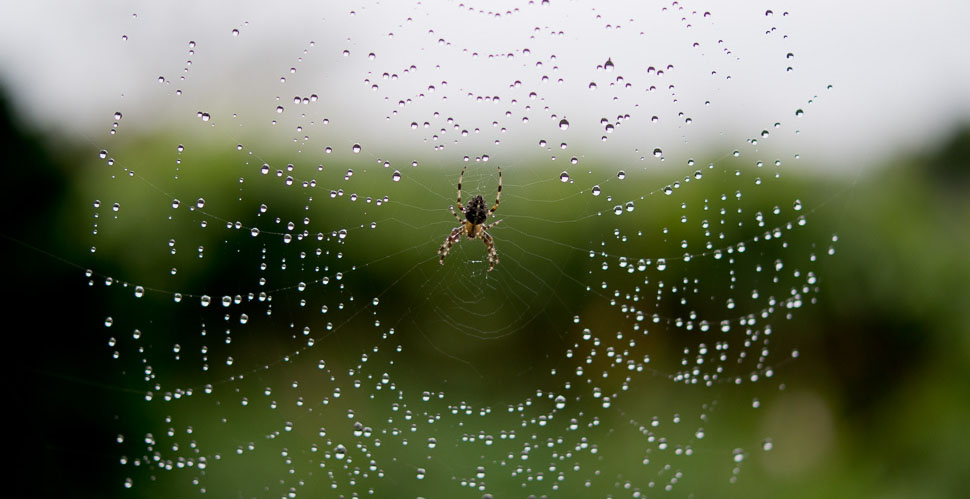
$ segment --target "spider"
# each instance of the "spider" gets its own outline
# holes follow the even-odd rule
[[[502,188],[502,179],[500,166],[498,170],[498,186],[495,204],[491,209],[487,211],[484,199],[481,195],[474,196],[465,207],[461,202],[461,185],[466,166],[461,171],[457,187],[457,208],[464,214],[464,219],[456,213],[454,206],[449,206],[452,213],[462,224],[458,227],[454,228],[438,251],[442,265],[453,244],[458,242],[462,236],[472,239],[480,238],[487,247],[487,256],[489,263],[488,271],[492,270],[499,261],[492,236],[486,231],[502,221],[499,220],[487,225],[483,225],[487,218],[493,215],[499,205],[499,201]]]

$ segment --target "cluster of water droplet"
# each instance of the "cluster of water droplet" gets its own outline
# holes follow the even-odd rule
[[[771,121],[710,162],[694,162],[703,141],[687,131],[715,100],[679,78],[691,65],[641,61],[628,53],[601,55],[575,78],[557,44],[569,41],[570,31],[542,25],[530,27],[519,46],[465,47],[462,34],[408,14],[379,36],[309,45],[272,81],[280,87],[258,97],[256,117],[183,102],[191,59],[178,79],[158,76],[160,91],[193,120],[161,166],[113,141],[123,113],[114,113],[109,142],[98,154],[110,186],[93,205],[92,254],[149,254],[152,260],[131,283],[91,270],[85,275],[98,289],[125,290],[122,304],[103,319],[112,358],[128,386],[145,394],[138,408],[123,416],[118,441],[128,489],[178,476],[194,491],[221,494],[226,479],[245,494],[379,495],[450,487],[480,495],[509,492],[644,496],[652,490],[672,491],[691,478],[692,456],[720,429],[713,415],[738,392],[752,411],[783,384],[776,381],[775,363],[796,355],[775,346],[780,326],[818,295],[818,256],[834,252],[833,243],[798,239],[808,220],[800,197],[771,191],[782,176],[782,160],[758,148],[795,127]],[[501,263],[489,273],[482,242],[461,240],[442,266],[436,251],[458,222],[448,213],[462,165],[464,206],[478,193],[489,203],[501,180],[504,188],[492,235]],[[333,79],[350,78],[372,106],[328,92],[308,74],[312,65],[333,67]],[[553,8],[547,1],[503,12],[459,4],[469,20],[503,23]],[[679,30],[711,30],[710,12],[693,12],[674,1],[660,11]],[[398,39],[415,43],[446,63],[431,64],[386,57]],[[639,19],[594,13],[589,18],[608,33],[636,34]],[[731,482],[754,449],[732,445],[704,452],[721,454]],[[212,144],[225,150],[228,166],[208,172],[195,152]],[[510,75],[499,86],[461,72],[467,61]],[[356,128],[336,112],[346,100],[378,117]],[[152,229],[145,238],[127,237],[125,250],[104,232],[131,235],[135,224]],[[372,12],[340,12],[339,23],[358,23]],[[563,97],[563,89],[580,89],[593,106]],[[230,31],[235,43],[250,35],[245,25]],[[717,56],[736,61],[719,39]],[[238,136],[248,127],[271,139]],[[745,197],[765,198],[754,211]],[[718,85],[729,79],[709,71]],[[475,113],[452,104],[466,101]]]

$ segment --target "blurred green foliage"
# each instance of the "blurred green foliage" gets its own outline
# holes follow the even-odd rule
[[[763,401],[775,449],[751,456],[736,483],[690,476],[681,490],[695,490],[698,496],[783,497],[874,496],[895,497],[955,497],[970,489],[970,446],[966,424],[970,417],[970,259],[970,129],[964,129],[928,152],[906,156],[854,176],[792,176],[781,191],[745,196],[742,203],[749,212],[791,197],[825,200],[799,237],[818,242],[834,231],[839,237],[835,257],[822,260],[820,302],[802,309],[780,328],[776,343],[801,351],[798,359],[777,368],[788,388]],[[120,316],[146,314],[159,329],[184,327],[179,318],[153,312],[164,307],[161,299],[126,306],[130,290],[92,293],[80,268],[96,263],[98,274],[161,276],[171,263],[160,249],[171,235],[145,223],[143,196],[168,189],[164,182],[115,192],[125,211],[119,238],[101,237],[94,257],[88,252],[90,224],[83,209],[104,184],[90,145],[65,144],[58,135],[24,131],[4,107],[0,127],[10,161],[2,195],[10,212],[2,229],[4,259],[14,277],[4,291],[15,385],[20,492],[48,496],[123,496],[123,476],[114,445],[118,413],[126,413],[126,425],[141,408],[142,391],[118,385],[101,324],[108,311]],[[500,358],[508,365],[543,365],[542,343],[551,337],[514,335],[506,340],[470,345],[442,336],[434,340],[446,351],[479,356],[471,363],[488,373],[481,400],[503,400],[516,375],[480,359]],[[233,289],[252,281],[218,245],[192,239],[218,252],[201,262],[185,254],[184,270],[170,282],[176,289],[197,289],[199,281],[214,289]],[[235,202],[233,163],[223,152],[193,148],[191,164],[206,164],[206,169],[182,169],[183,181],[204,193],[210,206]],[[381,227],[382,246],[362,235],[351,253],[356,262],[371,262],[390,251],[409,251],[408,238],[436,247],[455,221],[445,216],[416,228]],[[395,305],[424,284],[421,270],[403,276],[400,268],[378,262],[358,270],[366,275],[347,284],[387,289],[393,279],[404,279],[384,301]],[[723,407],[709,431],[757,440],[765,429],[752,422],[746,408]],[[581,274],[586,261],[565,250],[542,255],[552,263],[536,267],[538,281],[550,283]],[[272,199],[298,213],[302,201],[248,184],[238,220],[249,226],[260,199]],[[171,162],[168,140],[153,138],[127,144],[145,163],[136,166],[143,171]],[[516,231],[540,230],[544,220],[585,214],[589,207],[577,204],[574,213],[547,212],[533,202],[531,216],[516,220]],[[495,230],[507,266],[532,252],[525,240],[514,243],[514,232]],[[680,386],[673,392],[660,386],[647,399],[652,404],[710,396]],[[351,226],[375,219],[357,207],[341,212],[338,206],[323,217]],[[417,183],[450,193],[452,178],[413,170],[405,173]],[[418,357],[413,370],[427,384],[449,378],[419,368],[430,359]],[[507,189],[500,214],[516,213],[516,203],[527,204]],[[584,308],[584,296],[560,294],[566,308]],[[657,224],[673,224],[674,213],[645,213]],[[422,339],[403,340],[411,353],[428,349]],[[585,234],[569,233],[562,240],[581,247]],[[698,454],[699,470],[721,457]],[[241,479],[268,471],[234,469]],[[372,289],[348,289],[348,295],[370,296]],[[537,317],[536,331],[550,325],[549,318]],[[356,339],[341,344],[353,357]],[[157,489],[160,497],[179,495],[180,491]],[[230,249],[247,253],[245,239]],[[434,318],[418,317],[416,324],[432,324]],[[649,252],[651,243],[645,242],[634,250]],[[320,175],[344,175],[340,167]],[[460,261],[462,244],[450,258]],[[273,352],[273,342],[259,344]]]

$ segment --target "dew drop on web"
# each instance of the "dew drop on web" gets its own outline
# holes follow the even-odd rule
[[[795,56],[781,24],[754,49],[727,35],[767,22],[762,11],[728,18],[679,6],[588,13],[567,2],[542,1],[502,10],[386,6],[382,11],[322,2],[303,13],[331,42],[253,21],[230,24],[199,11],[186,19],[216,25],[212,35],[167,33],[143,15],[128,29],[127,50],[151,67],[132,66],[148,87],[117,88],[85,159],[86,224],[85,282],[99,306],[108,346],[112,384],[137,391],[137,401],[119,399],[112,427],[122,486],[147,496],[178,488],[214,496],[237,495],[511,496],[696,494],[745,475],[746,448],[772,450],[771,434],[731,424],[733,416],[755,418],[772,413],[787,372],[777,367],[798,357],[789,325],[820,293],[822,261],[836,250],[838,239],[812,232],[816,197],[786,183],[785,172],[798,168],[799,133],[787,125],[793,114],[806,131],[815,115],[795,106],[822,105],[787,93],[808,68],[786,73]],[[777,94],[739,102],[753,81]],[[238,59],[248,61],[235,73],[218,70]],[[760,109],[776,96],[790,108]],[[147,38],[177,58],[136,43]],[[485,223],[471,225],[484,199]],[[219,477],[239,468],[230,484]]]

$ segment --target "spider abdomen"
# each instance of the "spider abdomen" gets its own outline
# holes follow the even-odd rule
[[[486,208],[485,201],[481,195],[477,195],[469,201],[465,208],[465,216],[468,221],[475,225],[480,225],[486,220],[488,211]]]

